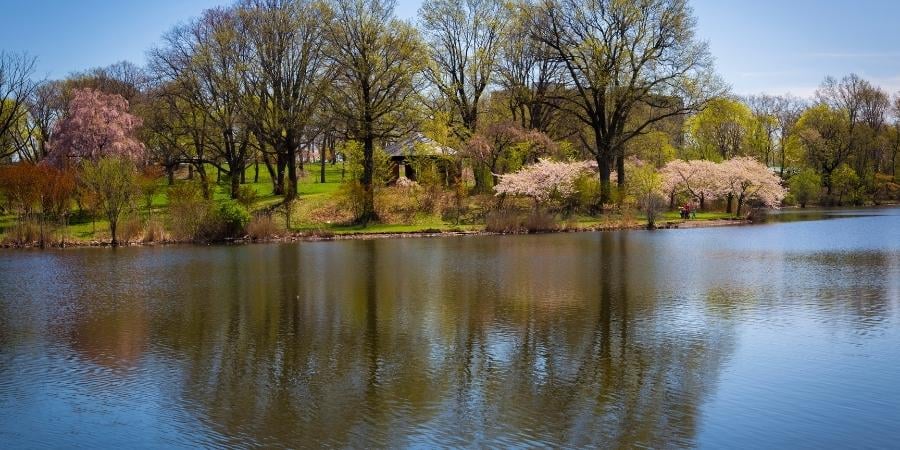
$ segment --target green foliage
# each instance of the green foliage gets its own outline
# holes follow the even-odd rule
[[[649,162],[658,168],[663,166],[668,162],[676,158],[677,149],[671,143],[668,133],[658,131],[652,131],[646,134],[638,136],[629,141],[627,145],[629,154],[634,156],[641,160]]]
[[[842,204],[845,197],[850,197],[852,201],[857,201],[856,195],[856,190],[859,184],[859,177],[855,171],[848,165],[845,162],[832,172],[831,177],[832,194],[837,196],[836,201],[838,205]]]
[[[117,226],[120,218],[132,209],[135,198],[139,195],[140,189],[136,167],[130,159],[123,157],[105,157],[96,161],[86,160],[81,165],[80,179],[82,188],[89,193],[94,205],[95,210],[104,215],[109,224],[113,245],[118,244],[117,235]]]
[[[795,201],[805,208],[810,201],[816,200],[821,190],[822,183],[822,179],[814,170],[807,168],[791,178],[789,182],[790,193]]]
[[[575,187],[575,193],[572,197],[573,204],[569,203],[582,212],[589,214],[596,214],[601,208],[600,199],[601,187],[599,179],[594,173],[585,173],[576,180]]]
[[[748,144],[748,138],[753,126],[753,116],[751,111],[743,102],[728,98],[717,98],[709,102],[703,111],[688,120],[686,126],[689,132],[692,144],[690,149],[696,158],[719,161],[743,154]]]
[[[214,239],[219,233],[215,203],[211,200],[205,199],[202,194],[202,189],[197,182],[184,182],[171,187],[167,193],[169,206],[170,229],[177,239],[200,240]]]
[[[250,215],[245,207],[233,200],[226,200],[220,205],[217,218],[221,223],[222,227],[222,231],[226,237],[235,237],[243,234],[247,225],[250,221]]]
[[[259,194],[255,188],[251,185],[242,185],[239,189],[237,202],[247,209],[250,209],[257,200],[259,196]]]
[[[628,178],[626,187],[627,193],[630,198],[647,219],[647,224],[650,228],[655,227],[655,222],[658,215],[666,205],[666,200],[662,190],[663,181],[662,177],[652,165],[648,164],[634,165]]]
[[[361,142],[351,140],[343,143],[337,146],[337,152],[345,156],[346,168],[351,180],[358,181],[362,180],[364,167],[364,148]],[[385,186],[391,179],[391,165],[390,157],[381,147],[375,147],[373,154],[374,172],[373,181],[376,187]]]

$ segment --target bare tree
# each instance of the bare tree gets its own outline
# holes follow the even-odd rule
[[[780,158],[780,175],[783,180],[785,177],[785,167],[787,163],[787,154],[789,142],[796,128],[797,123],[807,106],[806,102],[801,99],[788,94],[783,96],[776,97],[776,101],[774,110],[774,114],[777,120],[779,141],[778,149]]]
[[[559,78],[562,74],[562,64],[556,59],[552,58],[551,49],[546,45],[532,38],[527,15],[522,12],[522,2],[513,4],[514,11],[506,38],[503,43],[498,68],[499,75],[498,82],[507,95],[511,114],[523,127],[548,133],[555,114],[558,110],[558,101],[554,102],[552,97],[561,95]]]
[[[12,135],[20,131],[21,122],[27,118],[29,101],[39,85],[33,78],[35,72],[36,58],[24,54],[10,53],[0,50],[0,158],[7,158],[18,152]]]
[[[251,69],[245,72],[250,95],[244,96],[248,103],[247,122],[255,121],[259,137],[277,153],[278,160],[287,166],[288,183],[285,193],[285,202],[296,198],[298,184],[297,163],[297,152],[307,133],[315,112],[322,102],[326,89],[325,84],[330,81],[326,75],[325,46],[325,31],[331,15],[326,5],[315,0],[246,0],[240,7],[240,15],[251,50]]]
[[[151,65],[159,78],[179,85],[172,92],[179,96],[178,106],[183,109],[182,116],[195,126],[193,131],[197,162],[201,175],[205,179],[204,164],[212,164],[220,171],[230,174],[230,192],[233,199],[239,195],[240,176],[245,169],[251,144],[249,129],[244,122],[243,99],[245,92],[243,70],[247,65],[247,49],[241,37],[241,24],[234,9],[215,8],[205,11],[202,17],[188,24],[177,27],[164,37],[165,47],[151,51]],[[211,155],[207,156],[207,150],[211,150]]]
[[[508,18],[508,13],[500,0],[426,0],[419,11],[420,21],[431,59],[427,74],[429,80],[452,105],[456,117],[462,124],[460,139],[466,139],[476,130],[479,113],[479,105],[482,95],[495,76],[498,57]]]
[[[707,100],[724,92],[723,86],[712,72],[713,62],[706,44],[695,37],[695,20],[686,0],[540,0],[531,13],[530,23],[534,38],[549,47],[554,58],[563,65],[568,75],[567,88],[573,94],[565,96],[569,111],[593,130],[594,144],[591,149],[598,163],[601,183],[601,198],[604,203],[609,201],[612,164],[616,160],[619,187],[625,186],[624,155],[625,145],[629,140],[646,132],[651,125],[671,117],[699,110]],[[631,113],[646,105],[639,117]]]
[[[331,111],[347,123],[348,136],[363,143],[363,173],[360,181],[364,190],[361,215],[358,219],[362,224],[377,218],[374,208],[374,151],[376,143],[397,137],[412,130],[415,126],[413,103],[418,89],[417,76],[423,69],[424,54],[416,29],[394,17],[394,0],[332,0],[331,5],[335,14],[327,33],[329,44],[328,56],[333,70],[334,87],[329,102]]]

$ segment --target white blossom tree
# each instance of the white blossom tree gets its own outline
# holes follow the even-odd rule
[[[557,162],[541,158],[538,163],[525,167],[514,173],[499,176],[499,182],[494,187],[497,196],[507,195],[529,197],[534,201],[535,209],[544,204],[556,195],[566,197],[576,192],[576,180],[586,171],[593,170],[596,166],[592,161],[572,162]]]

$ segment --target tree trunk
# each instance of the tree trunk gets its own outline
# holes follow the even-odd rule
[[[258,156],[255,160],[254,165],[254,184],[259,183],[259,163]]]
[[[377,219],[374,207],[374,138],[370,135],[364,137],[363,160],[363,175],[361,180],[363,189],[363,205],[361,215],[359,221],[364,225]]]
[[[605,204],[610,204],[611,196],[611,153],[612,149],[603,140],[599,131],[599,125],[593,127],[595,142],[595,158],[597,162],[600,181],[600,201],[601,212]]]
[[[115,220],[110,220],[109,224],[110,228],[111,238],[112,239],[111,243],[112,247],[117,247],[118,245],[117,234],[117,221]]]
[[[625,167],[624,146],[620,146],[622,147],[617,151],[616,165],[617,165],[616,172],[617,170],[617,186],[620,192],[624,191],[625,182],[626,180]]]
[[[204,165],[201,163],[197,168],[197,172],[199,176],[201,184],[201,191],[204,199],[210,199],[211,195],[208,178]]]
[[[284,178],[284,171],[286,163],[286,157],[279,152],[277,157],[276,170],[276,175],[275,179],[276,183],[275,191],[276,195],[285,195]]]
[[[297,145],[294,141],[293,133],[289,132],[283,144],[286,147],[282,149],[282,152],[285,156],[288,172],[288,183],[285,189],[284,194],[285,201],[290,201],[297,198]]]
[[[326,170],[326,144],[329,138],[325,137],[327,138],[323,138],[320,151],[320,183],[325,183],[326,181],[325,168]]]
[[[733,199],[733,194],[728,194],[727,199],[726,207],[726,211],[729,215],[730,214],[732,213]]]
[[[174,185],[174,179],[175,165],[170,165],[166,167],[168,185],[170,186]]]
[[[237,199],[239,198],[241,178],[241,174],[243,171],[243,167],[235,167],[231,169],[230,180],[230,195],[231,199]]]

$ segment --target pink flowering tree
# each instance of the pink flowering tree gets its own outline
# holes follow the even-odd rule
[[[95,161],[108,156],[113,156],[127,159],[139,164],[144,161],[145,146],[135,138],[135,132],[142,122],[139,118],[129,113],[129,104],[123,97],[91,89],[78,89],[73,92],[73,97],[69,103],[66,116],[58,123],[47,159],[49,163],[57,167],[67,166],[70,160],[80,161],[84,160]]]
[[[739,216],[743,205],[751,202],[767,207],[778,207],[786,194],[786,189],[781,185],[780,178],[763,164],[751,157],[737,157],[718,164],[717,190],[719,196],[737,200],[737,208],[734,215]]]
[[[574,162],[557,162],[541,158],[538,163],[525,167],[514,173],[499,176],[499,181],[494,187],[497,196],[507,195],[529,197],[534,201],[535,209],[546,203],[555,196],[568,197],[575,193],[577,180],[584,172],[595,169],[595,165],[592,161]]]
[[[511,121],[504,121],[490,124],[469,139],[464,147],[464,154],[475,163],[476,169],[492,174],[494,186],[499,183],[499,173],[505,172],[508,166],[515,165],[511,159],[516,159],[520,162],[528,163],[537,161],[541,156],[546,156],[556,151],[558,147],[556,143],[545,134],[536,130],[526,130],[516,123]]]
[[[673,160],[665,165],[660,171],[662,179],[662,188],[672,202],[676,194],[686,194],[700,203],[700,208],[705,210],[705,201],[716,198],[719,192],[720,178],[719,165],[711,161],[703,160]]]

